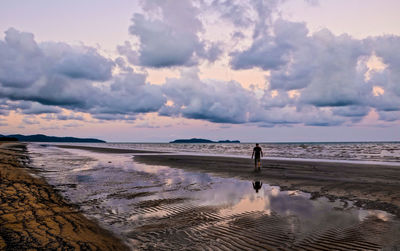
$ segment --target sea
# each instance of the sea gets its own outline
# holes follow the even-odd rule
[[[358,161],[389,162],[400,162],[400,142],[334,142],[306,143],[260,143],[265,158],[278,159],[294,159],[317,160],[346,161]],[[188,154],[211,155],[226,156],[247,157],[251,156],[255,143],[82,143],[77,145],[117,148],[122,149],[137,149],[176,153]]]

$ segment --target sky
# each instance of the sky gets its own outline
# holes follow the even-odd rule
[[[0,5],[0,134],[43,134],[59,136],[93,137],[112,142],[167,142],[175,139],[196,137],[215,140],[228,139],[246,142],[379,141],[400,141],[400,17],[396,11],[400,9],[400,2],[396,0],[246,0],[237,1],[213,0],[176,1],[172,0],[116,0],[57,1],[51,0],[1,0]]]

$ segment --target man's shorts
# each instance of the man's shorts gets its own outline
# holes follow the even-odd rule
[[[255,158],[255,164],[258,164],[256,163],[261,162],[261,159],[259,158]]]

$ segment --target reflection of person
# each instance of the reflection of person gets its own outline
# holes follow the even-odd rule
[[[260,144],[256,143],[256,147],[254,147],[252,155],[251,159],[252,158],[254,157],[255,161],[255,169],[253,170],[257,171],[260,171],[261,165],[261,157],[263,157],[263,155],[262,148],[258,145]]]
[[[254,181],[256,182],[252,182],[253,186],[253,187],[255,190],[257,194],[259,189],[260,190],[262,186],[262,182],[258,181]]]

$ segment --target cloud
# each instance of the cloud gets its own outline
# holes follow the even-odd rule
[[[119,53],[126,56],[130,63],[144,66],[157,68],[183,66],[192,66],[198,63],[199,59],[204,59],[213,62],[221,55],[222,51],[219,44],[201,40],[199,34],[204,32],[203,24],[198,16],[202,10],[191,1],[178,1],[169,0],[165,1],[153,0],[142,2],[144,13],[135,13],[132,18],[132,24],[129,28],[129,32],[139,40],[138,50],[133,49],[130,43],[128,42],[118,48]]]
[[[259,68],[269,71],[268,84],[260,104],[265,108],[293,106],[300,110],[303,106],[313,106],[317,108],[327,108],[331,110],[332,114],[357,123],[373,108],[384,111],[396,111],[400,109],[400,69],[400,36],[389,36],[371,37],[364,39],[356,39],[346,34],[336,36],[326,29],[310,34],[304,23],[294,22],[278,19],[269,24],[268,28],[270,32],[260,33],[247,49],[234,51],[230,54],[232,69],[244,69]],[[382,70],[376,70],[367,63],[375,54],[386,67]],[[292,99],[285,93],[293,90],[298,93],[298,97]],[[325,125],[316,119],[316,123],[306,122],[307,125]],[[378,85],[381,89],[380,93],[374,95],[374,89]],[[342,119],[338,119],[336,122],[326,124],[330,125],[343,123]],[[276,95],[271,95],[274,91]]]
[[[23,118],[22,122],[27,125],[32,125],[39,124],[41,123],[33,118]]]
[[[165,106],[159,111],[160,115],[169,116],[175,116],[180,115],[186,118],[200,119],[218,123],[244,123],[248,121],[248,113],[253,107],[255,97],[253,93],[245,89],[237,82],[227,82],[212,80],[201,81],[198,77],[197,72],[190,71],[183,72],[181,78],[168,79],[162,87],[163,92],[170,101],[174,104],[170,106]]]
[[[9,28],[5,33],[4,41],[0,41],[0,82],[2,86],[16,88],[27,88],[33,85],[38,81],[44,81],[44,76],[59,75],[63,75],[70,78],[75,78],[104,81],[111,77],[111,73],[114,63],[97,53],[95,49],[88,47],[72,47],[64,43],[58,43],[50,42],[37,44],[34,38],[33,34],[19,31],[13,28]]]
[[[82,124],[76,123],[71,123],[63,125],[64,128],[74,128],[84,126]]]
[[[79,115],[69,114],[58,114],[56,117],[56,119],[61,120],[75,120],[82,121],[86,120],[81,116]]]
[[[52,43],[42,45],[44,51],[51,54],[49,57],[56,61],[56,63],[52,69],[55,73],[62,74],[71,78],[77,78],[98,81],[105,81],[111,78],[111,72],[114,65],[113,61],[102,56],[93,48],[85,47],[77,49],[63,45]],[[57,57],[54,58],[54,53],[58,53]]]
[[[6,55],[0,59],[0,74],[0,97],[4,98],[3,106],[7,110],[16,109],[25,114],[59,113],[61,107],[76,111],[88,112],[94,114],[114,114],[133,115],[139,113],[153,112],[158,111],[165,101],[160,87],[145,83],[147,75],[135,73],[131,70],[112,77],[111,71],[116,63],[98,54],[94,48],[84,47],[72,47],[67,44],[48,42],[37,44],[32,34],[18,31],[10,28],[6,33],[4,41],[0,41],[0,55]],[[58,119],[68,119],[61,114]],[[19,78],[14,76],[25,76]]]
[[[136,117],[131,115],[117,114],[113,114],[107,113],[103,114],[99,113],[101,114],[93,114],[93,117],[100,120],[112,121],[117,120],[125,120],[127,121],[132,120],[130,121],[136,120]]]
[[[42,73],[43,58],[43,54],[34,40],[33,34],[29,33],[22,33],[10,27],[5,33],[4,41],[0,41],[0,82],[3,86],[17,88],[23,88],[29,86],[37,80],[38,80]]]
[[[139,56],[138,52],[133,49],[131,43],[128,41],[124,41],[126,42],[122,45],[117,46],[117,49],[118,53],[126,57],[129,63],[134,64],[132,65],[137,65],[140,63],[139,60]]]
[[[28,105],[27,107],[21,108],[21,112],[24,114],[42,114],[47,113],[45,114],[54,113],[60,113],[61,111],[61,109],[57,107],[51,106],[42,105],[42,104],[35,102],[29,102],[23,101],[29,104]]]
[[[90,111],[94,113],[105,113],[114,114],[118,113],[127,114],[131,114],[154,112],[158,111],[160,108],[166,101],[165,97],[164,97],[160,86],[148,84],[145,83],[146,75],[134,73],[127,73],[116,76],[111,83],[109,88],[96,99]]]
[[[400,119],[400,112],[398,111],[380,111],[378,112],[379,116],[379,119],[384,121],[391,122],[396,121]]]

